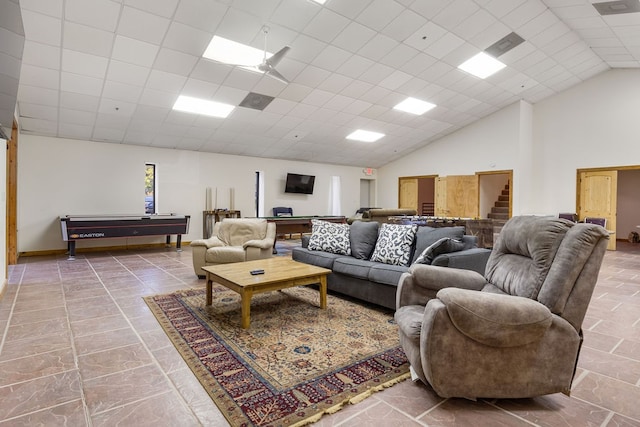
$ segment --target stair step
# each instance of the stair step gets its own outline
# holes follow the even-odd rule
[[[495,219],[501,219],[506,220],[510,217],[508,217],[508,213],[489,213],[488,216],[488,218]]]
[[[492,207],[491,210],[492,213],[503,213],[508,214],[509,209],[507,205],[506,207]]]
[[[498,201],[506,201],[508,202],[509,201],[509,197],[508,195],[504,196],[506,195],[502,195],[498,196]]]
[[[495,203],[495,207],[509,207],[509,201],[496,201]]]

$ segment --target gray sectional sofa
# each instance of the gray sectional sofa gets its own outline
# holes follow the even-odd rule
[[[322,250],[309,250],[309,241],[314,236],[304,235],[302,241],[302,246],[292,249],[292,256],[294,260],[330,269],[332,273],[328,275],[327,282],[329,290],[392,309],[396,307],[396,290],[401,275],[408,271],[410,265],[414,263],[426,249],[435,247],[446,238],[454,239],[463,248],[454,252],[447,252],[446,244],[435,250],[431,265],[473,270],[483,274],[491,250],[477,247],[475,236],[464,235],[464,227],[454,227],[434,228],[425,226],[417,227],[413,240],[405,249],[409,251],[408,262],[404,265],[396,265],[371,260],[378,242],[379,228],[384,226],[376,222],[366,222],[356,221],[349,226],[350,256]]]

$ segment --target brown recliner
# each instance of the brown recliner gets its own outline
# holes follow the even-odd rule
[[[582,341],[581,327],[607,246],[609,233],[601,226],[571,222],[563,219],[547,217],[521,216],[510,219],[503,228],[486,266],[484,277],[473,271],[414,264],[400,279],[397,295],[395,319],[399,327],[400,340],[415,376],[431,386],[440,397],[489,398],[524,398],[560,392],[569,394]]]
[[[193,264],[196,275],[201,278],[205,278],[205,273],[202,269],[203,266],[247,261],[271,257],[276,233],[275,223],[268,222],[264,219],[242,218],[235,219],[226,218],[219,222],[215,223],[211,237],[207,239],[196,240],[191,242]]]

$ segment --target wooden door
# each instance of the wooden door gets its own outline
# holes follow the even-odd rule
[[[448,216],[447,197],[447,177],[437,177],[435,180],[435,216],[440,217],[444,217]]]
[[[586,217],[597,217],[606,218],[606,228],[613,233],[610,237],[608,248],[610,250],[616,250],[616,218],[617,214],[616,210],[617,202],[617,170],[603,170],[601,171],[590,171],[580,172],[579,189],[579,206],[578,211],[579,219],[582,220]]]
[[[398,208],[403,209],[414,209],[418,213],[418,178],[399,178],[399,199]]]
[[[475,218],[479,217],[479,186],[478,175],[465,175],[463,176],[447,176],[447,206],[448,216],[466,218]]]

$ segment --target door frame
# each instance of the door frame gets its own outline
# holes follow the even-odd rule
[[[401,193],[401,181],[404,179],[418,179],[418,195],[419,193],[419,187],[420,179],[429,178],[434,179],[434,187],[435,185],[435,179],[440,176],[436,174],[431,174],[429,175],[404,176],[398,177],[398,190],[397,192],[398,196],[397,201],[397,205],[399,208],[401,200],[400,201]],[[416,200],[416,205],[419,208],[418,203],[419,200]],[[434,189],[434,199],[435,197],[435,187]],[[417,209],[417,212],[419,212],[419,209]],[[434,202],[435,204],[435,199]]]
[[[580,196],[582,188],[580,177],[582,173],[589,172],[615,171],[618,172],[627,170],[640,170],[640,165],[632,165],[630,166],[610,166],[606,167],[584,168],[576,169],[576,191],[575,198],[576,196],[575,204],[576,208],[575,211],[578,216],[580,215]],[[618,237],[617,229],[613,231],[614,240],[622,239],[622,237]],[[616,200],[616,220],[619,211],[618,207],[618,203]],[[616,222],[616,229],[617,227],[617,220]]]
[[[486,171],[476,172],[476,175],[478,175],[478,179],[481,180],[482,176],[491,175],[508,175],[509,193],[509,198],[508,215],[510,219],[513,215],[513,170],[498,170],[494,171]],[[480,212],[480,195],[478,195],[478,212]],[[480,185],[478,187],[480,190]]]

